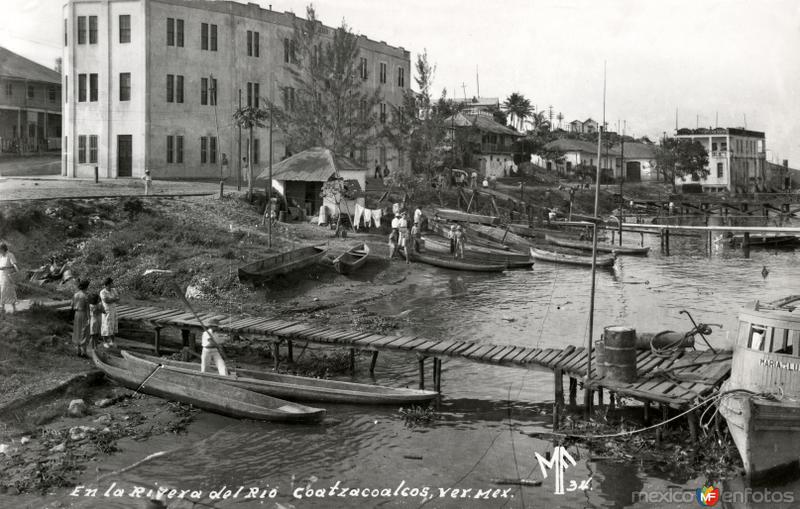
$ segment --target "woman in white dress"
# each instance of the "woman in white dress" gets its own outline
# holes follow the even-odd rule
[[[5,308],[6,304],[11,304],[12,308],[12,312],[16,313],[16,304],[17,300],[15,284],[11,275],[19,270],[14,255],[8,251],[8,246],[4,243],[0,243],[0,318],[5,318]]]
[[[104,307],[101,323],[101,336],[105,347],[113,346],[115,336],[118,331],[117,311],[116,306],[119,301],[119,295],[113,284],[113,279],[109,277],[104,280],[104,287],[100,292],[100,299]]]

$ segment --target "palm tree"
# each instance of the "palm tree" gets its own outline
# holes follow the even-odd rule
[[[248,164],[249,178],[249,198],[252,202],[253,196],[253,189],[254,179],[252,162],[253,158],[253,136],[255,128],[262,128],[266,126],[265,122],[269,117],[269,112],[256,107],[246,106],[236,110],[233,115],[234,122],[241,127],[249,130],[249,139],[247,160]],[[269,186],[273,185],[270,181]]]
[[[518,128],[518,130],[522,130],[525,119],[531,116],[533,109],[529,100],[520,93],[514,92],[506,99],[502,105],[503,110],[512,118],[513,126]]]
[[[551,126],[545,111],[540,111],[538,112],[534,112],[530,115],[532,123],[535,131],[546,131],[550,130]]]

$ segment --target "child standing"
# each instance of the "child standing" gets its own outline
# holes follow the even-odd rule
[[[98,294],[96,293],[91,293],[88,298],[89,308],[89,331],[90,345],[93,350],[95,348],[100,339],[101,326],[103,307]]]

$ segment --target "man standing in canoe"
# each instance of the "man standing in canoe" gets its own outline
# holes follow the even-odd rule
[[[201,372],[206,373],[213,362],[216,366],[219,374],[223,376],[227,376],[228,372],[224,361],[217,347],[221,342],[219,338],[215,333],[215,329],[219,326],[219,320],[211,319],[208,323],[202,337]]]
[[[454,259],[463,259],[464,253],[465,235],[460,225],[458,225],[455,230],[454,237],[454,250],[453,255]]]

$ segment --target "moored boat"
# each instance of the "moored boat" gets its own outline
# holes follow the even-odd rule
[[[744,234],[734,234],[729,237],[729,242],[733,245],[740,245],[743,247],[793,247],[800,244],[800,237],[793,235],[789,235],[770,233],[751,233],[746,238]]]
[[[151,362],[163,364],[165,368],[216,380],[222,383],[283,399],[294,401],[357,404],[401,404],[426,402],[434,398],[439,394],[433,391],[386,387],[377,385],[356,383],[289,375],[265,371],[238,368],[232,371],[231,376],[222,376],[215,372],[200,373],[200,364],[173,360],[122,351],[123,357],[143,359]]]
[[[531,257],[536,260],[545,261],[555,263],[575,265],[592,266],[592,256],[576,255],[540,249],[532,247],[530,249]],[[612,255],[596,256],[596,266],[601,267],[610,267],[614,265],[615,260],[615,256]]]
[[[327,252],[327,248],[314,246],[306,246],[286,252],[273,255],[242,266],[238,268],[238,276],[241,281],[248,281],[256,283],[266,281],[277,275],[284,274],[318,263],[324,257]]]
[[[506,264],[494,264],[471,262],[445,257],[440,257],[428,254],[410,252],[409,254],[411,261],[421,262],[443,268],[466,271],[495,272],[501,272],[506,269]]]
[[[360,243],[352,246],[343,254],[333,259],[333,265],[336,271],[342,274],[349,274],[356,270],[365,264],[369,255],[370,250],[368,245],[365,243]]]
[[[523,253],[509,250],[505,251],[488,248],[480,246],[472,246],[468,242],[464,249],[464,261],[471,262],[495,264],[504,264],[509,268],[529,268],[532,264],[529,253]],[[440,255],[451,256],[449,239],[435,236],[423,236],[425,252]]]
[[[130,357],[118,357],[93,350],[92,355],[95,365],[108,376],[124,386],[137,391],[170,400],[190,404],[202,409],[232,417],[279,422],[311,422],[321,420],[327,412],[323,409],[308,407],[223,383],[216,379],[197,374],[165,369],[159,364],[138,358]]]
[[[468,233],[495,242],[500,243],[518,251],[524,252],[532,245],[531,241],[504,228],[474,224],[466,227]]]
[[[469,245],[477,245],[484,247],[506,251],[511,249],[507,246],[476,235],[473,235],[469,240]],[[428,224],[431,230],[443,237],[448,237],[451,231],[451,227],[456,226],[455,224],[449,223],[442,221],[432,221]],[[527,248],[521,251],[527,252]]]
[[[777,301],[765,304],[756,302],[753,307],[739,313],[739,326],[732,361],[730,378],[722,385],[719,411],[728,423],[728,428],[740,454],[749,477],[759,479],[797,470],[800,466],[800,373],[800,295],[794,295]]]
[[[472,223],[491,225],[499,224],[499,217],[493,216],[469,213],[454,209],[439,208],[435,210],[435,214],[438,218],[450,221],[454,221]]]
[[[537,237],[537,233],[535,228],[526,225],[520,224],[514,224],[512,223],[507,225],[509,231],[518,235],[526,237],[533,238]]]
[[[615,253],[622,255],[647,255],[651,247],[639,247],[617,246],[606,244],[597,244],[597,252]],[[592,242],[571,239],[549,235],[545,235],[545,239],[550,243],[557,246],[591,251],[594,247]]]

